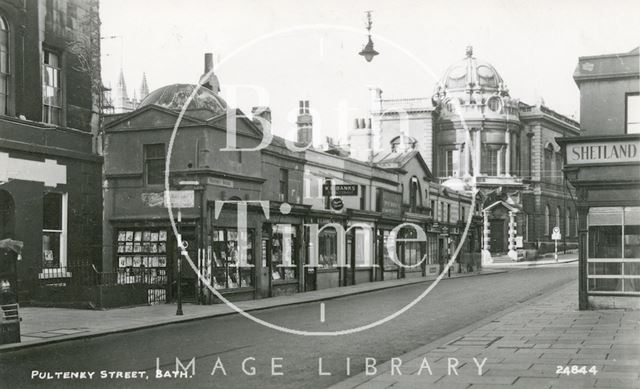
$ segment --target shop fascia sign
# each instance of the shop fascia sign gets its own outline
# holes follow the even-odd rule
[[[609,164],[633,162],[640,162],[638,150],[640,149],[640,141],[636,139],[629,140],[593,142],[571,143],[567,144],[566,151],[566,157],[567,165]]]
[[[165,192],[160,192],[142,193],[142,202],[149,207],[161,207],[168,208],[168,201],[170,201],[172,208],[176,209],[193,208],[195,205],[194,197],[195,198],[193,190],[173,190]]]
[[[331,195],[340,196],[358,196],[358,185],[354,184],[334,184],[336,185],[328,184],[323,184],[322,190],[323,196],[333,196]]]

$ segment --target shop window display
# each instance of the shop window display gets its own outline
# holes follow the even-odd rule
[[[271,272],[272,280],[276,281],[289,280],[297,280],[297,274],[298,258],[295,249],[297,246],[296,230],[292,225],[286,224],[272,225],[271,254]],[[292,266],[282,266],[285,262]]]
[[[235,229],[214,229],[212,236],[212,254],[213,258],[212,269],[212,283],[215,289],[230,289],[254,287],[254,267],[250,266],[244,267],[239,266],[239,232]],[[253,231],[249,230],[247,233],[247,246],[246,248],[248,265],[255,265],[253,255]]]
[[[159,229],[152,230],[122,229],[118,231],[117,240],[117,253],[118,257],[117,272],[117,280],[119,284],[144,283],[158,285],[166,285],[167,281],[167,230]]]
[[[640,294],[640,207],[619,208],[592,208],[589,213],[588,224],[588,291],[593,292],[614,292],[626,294]]]
[[[318,242],[319,240],[319,257],[318,262],[319,268],[335,268],[337,265],[337,233],[332,228],[328,228],[319,233]]]

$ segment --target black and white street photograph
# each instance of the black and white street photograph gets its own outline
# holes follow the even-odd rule
[[[640,389],[640,3],[632,0],[446,1],[423,0],[0,0],[0,388],[440,389]]]

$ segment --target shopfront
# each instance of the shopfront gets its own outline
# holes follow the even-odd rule
[[[348,215],[349,220],[348,224],[349,232],[346,237],[346,256],[348,266],[345,273],[345,285],[360,284],[375,281],[375,269],[373,265],[376,263],[375,230],[375,223],[377,212],[349,210]]]
[[[640,163],[637,152],[640,148],[640,135],[629,134],[620,136],[597,136],[558,139],[565,151],[565,173],[577,190],[578,229],[579,233],[579,309],[625,308],[640,309],[640,174]]]
[[[296,293],[303,290],[304,286],[300,276],[304,274],[302,244],[303,236],[303,226],[298,224],[291,224],[280,223],[276,224],[265,224],[263,227],[263,237],[261,246],[261,250],[266,259],[267,266],[269,267],[271,296],[287,295]]]
[[[346,219],[344,214],[316,212],[308,218],[310,224],[317,224],[319,231],[316,244],[310,236],[309,228],[305,228],[305,236],[308,237],[306,246],[308,250],[314,250],[313,245],[317,244],[318,256],[318,262],[317,267],[306,266],[304,269],[305,275],[305,291],[317,290],[337,287],[345,285],[346,281],[346,268],[338,266],[338,253],[341,247],[346,252],[347,237],[340,230],[333,227],[332,224],[336,224],[341,226],[345,229]],[[309,251],[306,251],[305,264],[309,266]]]

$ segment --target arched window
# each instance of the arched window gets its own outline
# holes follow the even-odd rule
[[[421,192],[418,180],[416,177],[412,177],[410,181],[410,208],[411,212],[416,212],[418,206],[420,206],[422,202],[421,195],[420,197]]]
[[[550,143],[545,146],[544,153],[544,170],[541,176],[548,181],[553,181],[553,170],[554,150],[553,145]]]
[[[0,114],[5,115],[8,113],[9,87],[10,72],[9,71],[9,29],[5,18],[0,14]]]
[[[560,221],[561,221],[560,217],[561,213],[560,211],[560,207],[557,207],[555,211],[555,223],[554,227],[556,227],[560,228]]]
[[[544,218],[545,216],[544,223],[544,234],[546,235],[550,235],[550,209],[548,205],[545,206],[545,211]]]
[[[571,234],[570,221],[571,210],[570,208],[566,208],[565,211],[565,234],[568,238]]]

